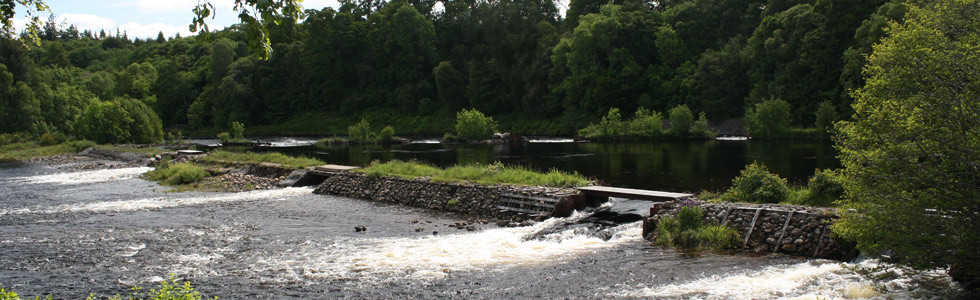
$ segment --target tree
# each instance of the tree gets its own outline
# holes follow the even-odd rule
[[[29,21],[26,28],[27,36],[33,43],[40,45],[41,40],[39,36],[41,30],[42,22],[39,16],[44,12],[51,12],[49,7],[45,4],[43,0],[0,0],[0,34],[7,36],[15,36],[16,34],[13,22],[16,4],[22,5],[25,9]]]
[[[267,60],[272,52],[269,30],[267,24],[279,25],[285,19],[298,19],[302,11],[301,0],[235,0],[234,10],[238,15],[243,25],[251,52],[263,60]],[[215,6],[206,0],[200,3],[193,9],[195,16],[190,26],[191,32],[201,31],[199,36],[208,39],[209,26],[205,23],[208,16],[213,18]]]
[[[780,99],[769,99],[757,104],[746,112],[745,117],[749,133],[752,137],[759,138],[781,138],[787,135],[791,122],[790,104]]]
[[[496,122],[490,117],[484,116],[483,113],[475,109],[465,109],[457,113],[456,124],[455,126],[458,137],[468,140],[475,141],[488,139],[492,137],[496,129]]]
[[[855,113],[853,121],[840,123],[839,149],[846,189],[844,216],[834,227],[837,233],[857,242],[857,247],[870,254],[893,249],[892,257],[911,266],[924,269],[949,268],[950,275],[976,294],[980,281],[980,195],[980,125],[980,67],[980,0],[952,0],[948,1],[927,1],[919,6],[911,6],[903,24],[890,22],[889,35],[874,47],[865,70],[865,85],[853,93]]]
[[[669,115],[671,123],[671,133],[678,137],[684,138],[688,137],[694,117],[690,109],[685,105],[678,105],[670,110]]]

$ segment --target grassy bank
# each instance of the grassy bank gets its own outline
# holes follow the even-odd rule
[[[314,158],[289,156],[281,153],[253,153],[251,152],[241,153],[217,150],[219,151],[214,151],[198,160],[206,162],[225,163],[235,162],[240,163],[251,163],[255,164],[262,163],[273,163],[294,168],[303,168],[313,166],[323,165],[327,163]]]
[[[0,146],[0,162],[10,162],[28,160],[33,158],[73,153],[75,153],[95,145],[95,143],[90,141],[70,141],[53,145],[42,145],[34,141],[25,141],[12,143]]]
[[[376,161],[364,168],[355,170],[355,172],[363,173],[369,176],[396,176],[408,178],[429,177],[434,181],[453,182],[471,182],[485,184],[505,184],[534,186],[567,187],[584,186],[590,182],[587,178],[577,173],[567,173],[553,169],[546,173],[537,172],[518,166],[505,166],[498,162],[487,165],[458,165],[444,169],[416,162],[396,161],[381,163]]]

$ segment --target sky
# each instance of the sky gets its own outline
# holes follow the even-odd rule
[[[87,29],[97,34],[103,29],[109,34],[114,34],[117,28],[125,33],[131,38],[154,38],[162,31],[166,37],[171,37],[178,33],[182,36],[192,35],[188,27],[195,16],[191,10],[198,4],[199,0],[104,0],[100,1],[86,0],[45,0],[60,24],[74,24],[80,32]],[[234,0],[209,0],[215,7],[214,18],[205,20],[212,31],[238,23],[237,13],[233,10]],[[321,9],[328,6],[337,7],[337,0],[305,0],[301,3],[305,9]],[[28,21],[23,7],[18,7],[15,17],[15,24],[20,31]],[[42,19],[47,19],[46,12]]]

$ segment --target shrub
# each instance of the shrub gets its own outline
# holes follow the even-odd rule
[[[844,187],[842,178],[833,170],[819,170],[818,168],[808,182],[807,192],[800,200],[800,204],[814,206],[832,206],[834,202],[840,199],[844,196]]]
[[[231,135],[232,139],[237,140],[243,140],[244,138],[244,133],[245,125],[242,123],[235,121],[237,122],[232,122],[230,126]]]
[[[5,133],[0,135],[0,146],[9,144],[25,142],[29,141],[30,139],[29,137],[23,134],[19,133]]]
[[[99,143],[125,143],[129,142],[140,143],[153,143],[162,140],[163,136],[162,123],[154,111],[141,101],[129,98],[118,98],[112,101],[95,101],[86,107],[77,120],[76,125],[79,135],[86,139],[92,140]]]
[[[679,230],[682,231],[693,230],[699,228],[703,225],[703,210],[698,206],[683,206],[678,213],[677,216],[679,223]]]
[[[78,140],[76,141],[70,141],[66,143],[71,152],[79,152],[90,147],[92,147],[96,145],[96,143],[88,140]]]
[[[779,99],[769,99],[759,103],[747,111],[745,117],[749,133],[752,137],[761,138],[781,138],[786,137],[791,123],[790,104],[783,100]]]
[[[677,105],[669,111],[669,115],[671,124],[671,133],[678,137],[688,137],[690,132],[691,124],[693,121],[693,115],[689,108],[685,105]]]
[[[368,142],[372,140],[370,124],[366,119],[362,118],[361,121],[355,124],[348,127],[348,139],[352,142]]]
[[[457,136],[464,139],[473,141],[480,140],[485,140],[492,137],[496,130],[496,122],[490,117],[484,116],[483,113],[475,109],[467,110],[465,109],[457,113],[455,128],[457,133]]]
[[[739,235],[735,230],[724,225],[714,225],[706,226],[703,222],[703,210],[698,206],[691,205],[682,207],[676,216],[662,217],[657,224],[655,243],[665,246],[674,246],[687,249],[708,249],[723,250],[737,248],[740,239]]]
[[[789,191],[786,180],[774,174],[770,173],[764,165],[754,162],[741,171],[740,175],[732,181],[732,187],[722,196],[722,200],[737,202],[774,203],[786,201]]]
[[[832,132],[835,120],[836,122],[838,118],[837,113],[832,103],[828,101],[824,101],[819,103],[815,114],[816,119],[815,123],[815,127],[824,135],[828,135]]]
[[[159,181],[165,185],[175,185],[195,183],[203,179],[209,175],[207,171],[200,167],[189,163],[179,163],[181,164],[169,165],[162,165],[156,169],[147,173],[145,178],[155,181]]]
[[[380,131],[379,136],[380,140],[385,143],[390,143],[393,139],[395,132],[394,128],[391,126],[386,126]]]
[[[217,134],[217,138],[222,142],[220,143],[228,143],[232,141],[231,135],[227,132],[221,132]]]
[[[635,113],[633,119],[628,122],[628,134],[635,136],[655,138],[662,136],[662,123],[663,117],[661,113],[640,107]]]
[[[698,232],[699,234],[698,240],[700,241],[700,247],[705,248],[724,250],[733,249],[737,248],[741,239],[739,235],[735,229],[726,226],[718,225],[714,225],[712,226],[707,226],[703,228]]]
[[[40,136],[39,141],[40,145],[45,146],[60,144],[66,141],[67,139],[63,133],[57,132],[51,133],[53,132],[47,132]]]
[[[716,134],[708,128],[708,120],[705,112],[701,112],[697,121],[694,122],[690,130],[691,137],[698,138],[713,138]]]

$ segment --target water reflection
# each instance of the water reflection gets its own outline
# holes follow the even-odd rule
[[[724,189],[746,164],[757,161],[768,166],[770,170],[787,178],[793,183],[803,183],[818,168],[838,168],[836,153],[830,144],[780,141],[728,141],[710,140],[649,143],[530,143],[523,145],[452,145],[430,144],[333,146],[323,149],[312,147],[260,147],[252,151],[279,151],[297,155],[313,156],[333,164],[366,165],[375,160],[417,160],[440,166],[475,163],[484,164],[500,161],[506,164],[519,165],[542,171],[553,169],[578,172],[616,186],[673,191],[695,192],[704,189],[715,190]]]

